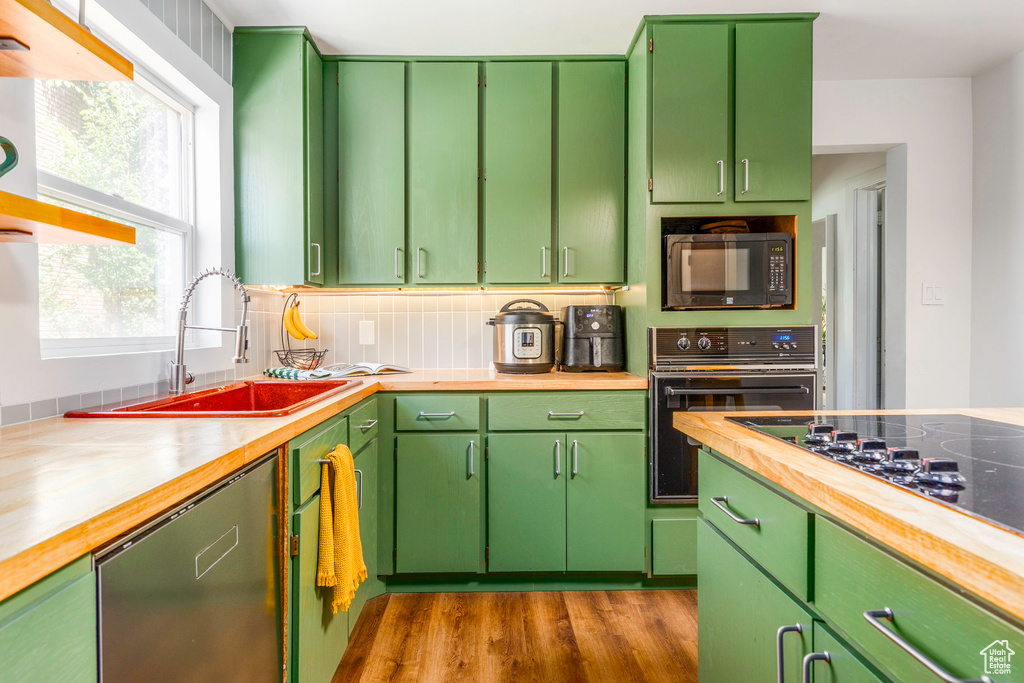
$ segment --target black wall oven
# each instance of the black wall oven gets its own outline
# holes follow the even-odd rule
[[[750,411],[815,410],[818,378],[815,368],[814,326],[781,328],[651,328],[650,417],[650,502],[658,504],[696,503],[698,442],[678,431],[672,425],[672,415],[679,411]]]

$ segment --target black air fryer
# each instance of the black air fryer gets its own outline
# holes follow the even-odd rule
[[[575,305],[562,308],[562,320],[564,324],[562,363],[561,367],[563,371],[576,372],[599,371],[614,372],[621,371],[625,362],[623,316],[621,307],[614,305],[583,306]]]

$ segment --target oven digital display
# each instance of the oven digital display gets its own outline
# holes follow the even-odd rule
[[[769,249],[770,252],[775,253],[784,253],[785,251],[785,247],[781,245],[779,246],[771,246]]]
[[[793,334],[772,334],[772,342],[790,342],[794,340]]]

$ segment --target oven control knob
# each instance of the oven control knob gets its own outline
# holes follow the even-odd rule
[[[922,469],[914,475],[915,481],[919,486],[931,487],[961,489],[965,487],[966,481],[965,477],[959,473],[957,461],[949,459],[926,458],[921,461]]]
[[[703,351],[710,349],[711,345],[711,340],[706,337],[702,337],[698,340],[697,344],[699,349]]]
[[[685,351],[689,349],[690,345],[690,340],[686,337],[681,337],[677,342],[677,346],[680,350]]]

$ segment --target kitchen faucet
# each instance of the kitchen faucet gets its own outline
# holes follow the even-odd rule
[[[245,286],[233,273],[222,268],[211,268],[197,275],[185,289],[178,315],[178,324],[175,355],[170,380],[170,394],[184,394],[186,385],[194,382],[194,376],[186,371],[184,363],[184,338],[186,329],[210,330],[235,333],[235,354],[232,360],[235,364],[247,363],[246,351],[248,347],[247,308],[250,299]],[[234,288],[239,290],[242,304],[240,324],[235,328],[192,326],[186,324],[188,308],[193,292],[200,281],[212,275],[220,275],[230,280]]]

